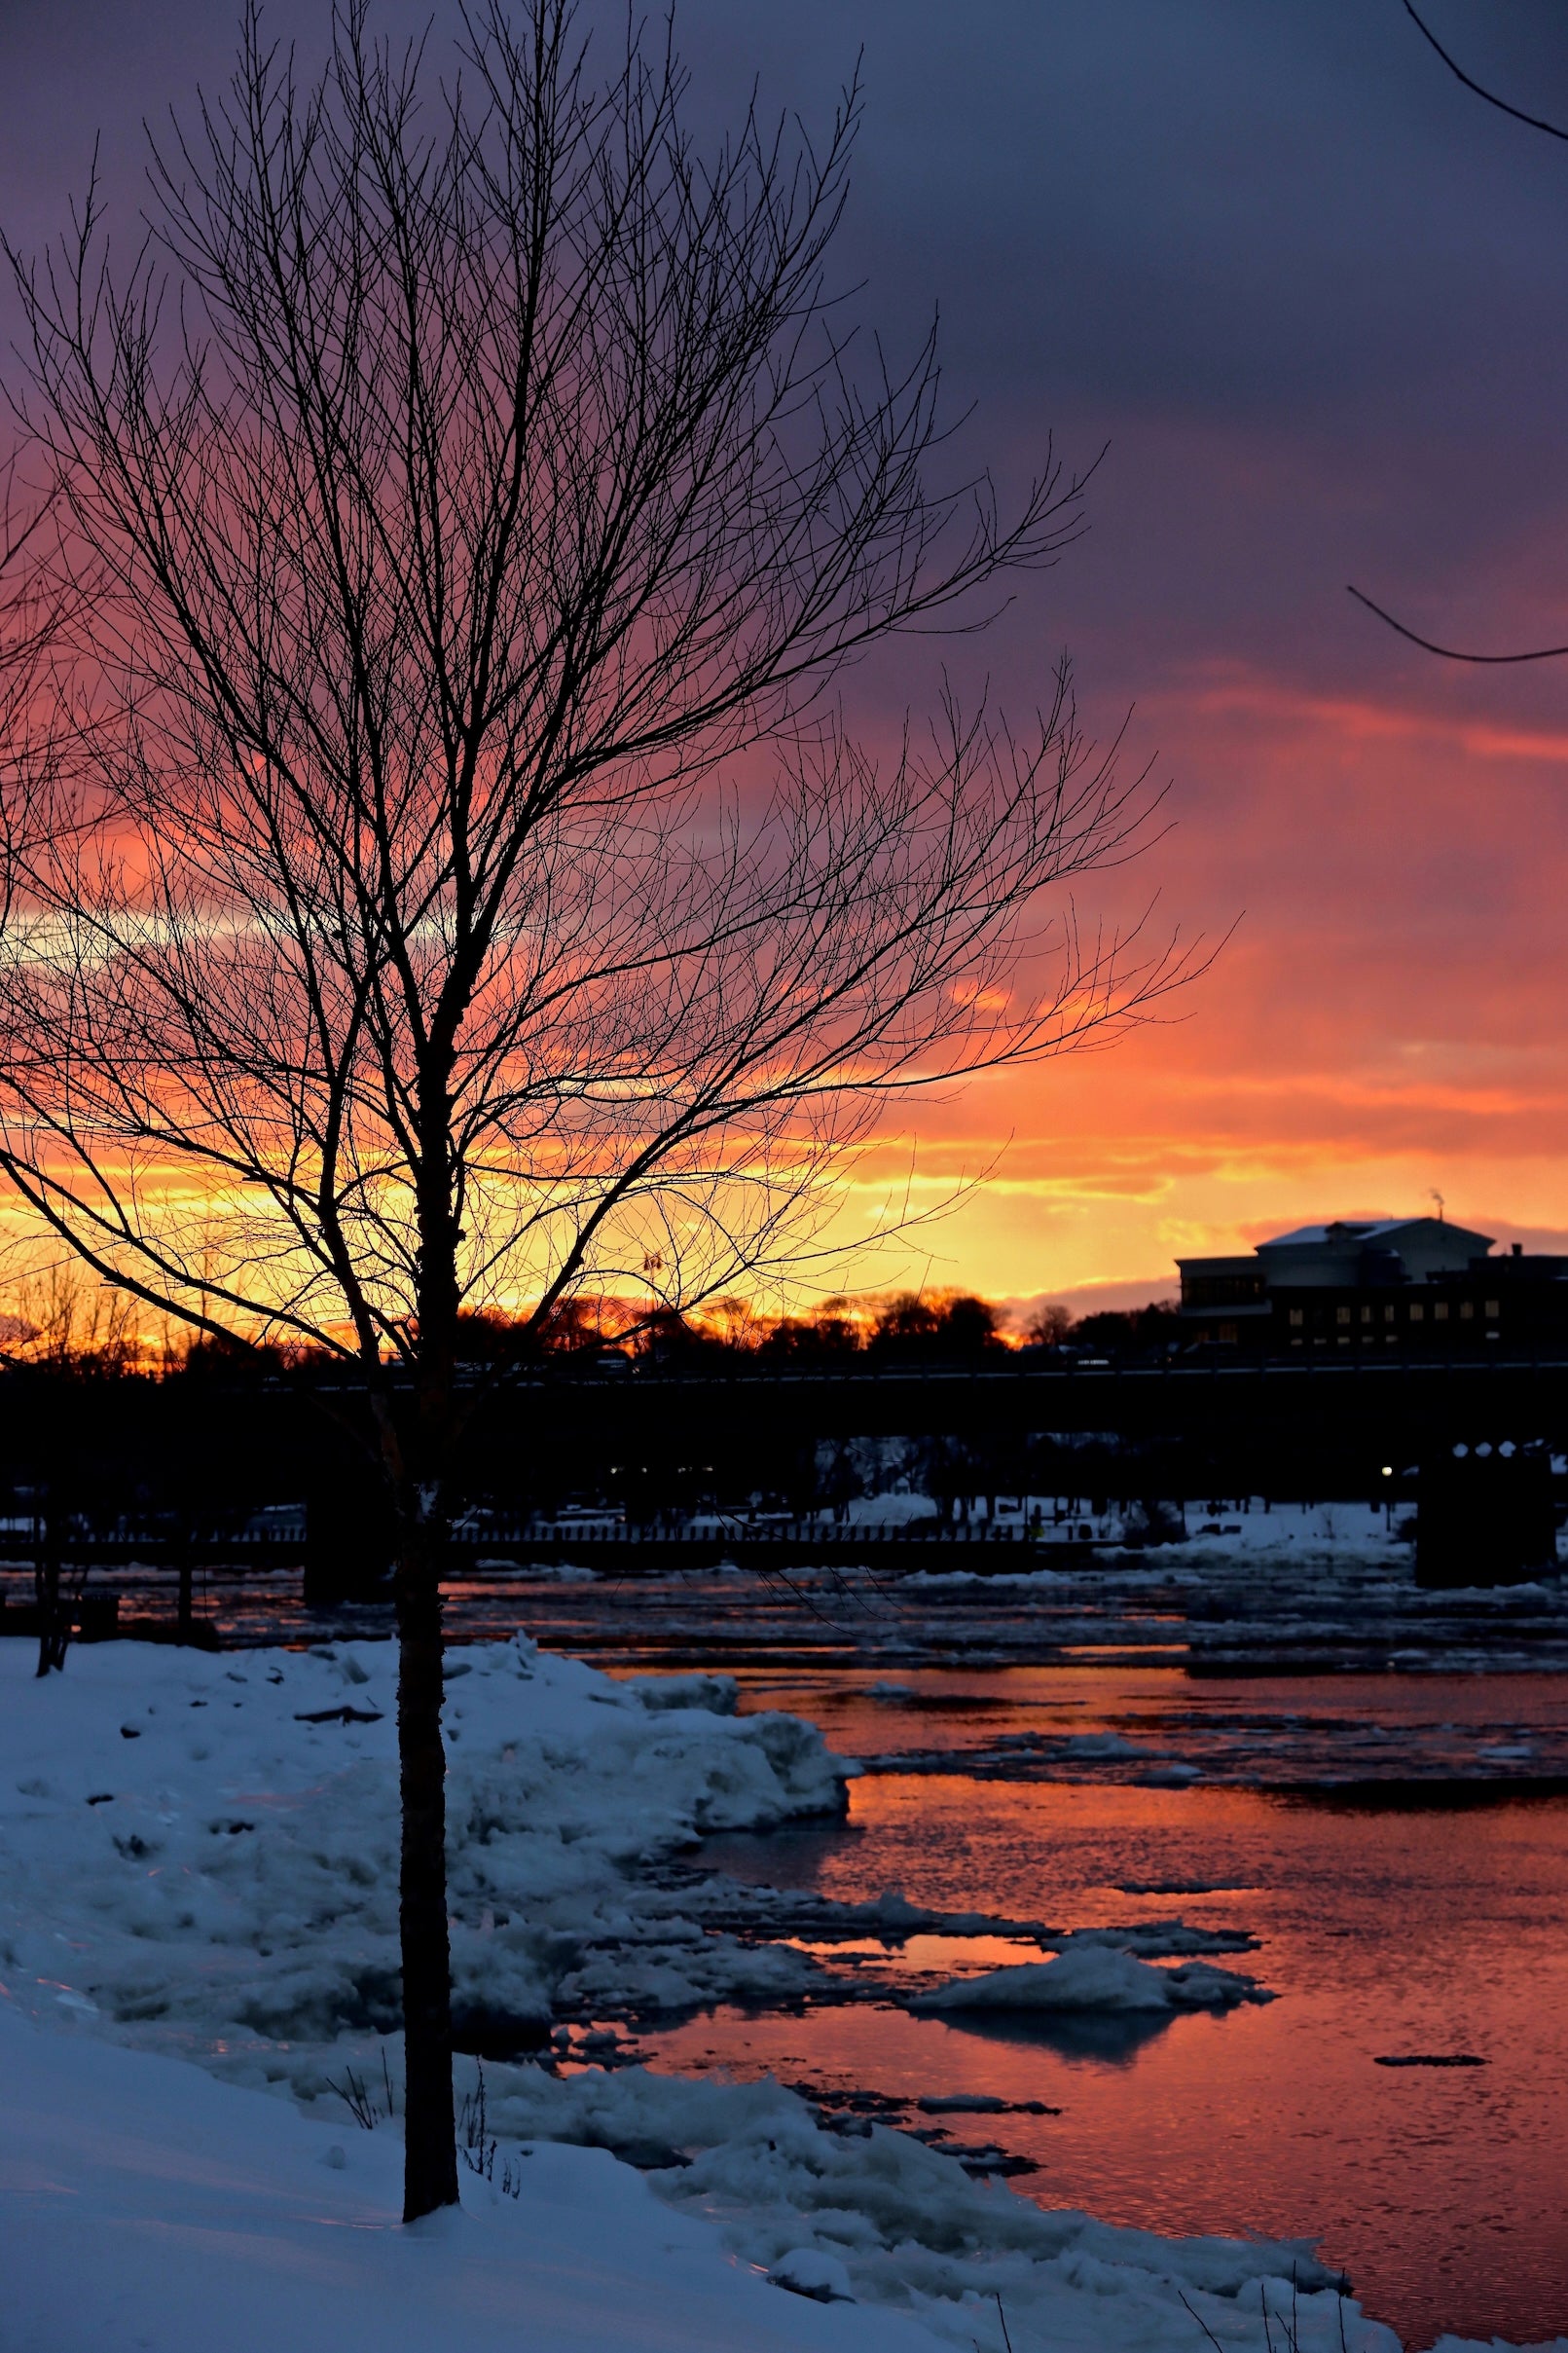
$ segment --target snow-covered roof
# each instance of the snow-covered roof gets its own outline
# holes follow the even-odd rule
[[[1336,1220],[1327,1224],[1302,1227],[1272,1237],[1256,1246],[1260,1250],[1331,1244],[1337,1240],[1365,1242],[1388,1239],[1417,1229],[1440,1226],[1446,1234],[1458,1240],[1476,1243],[1489,1250],[1493,1238],[1424,1215],[1411,1218],[1384,1218],[1372,1220]]]
[[[1312,1225],[1294,1230],[1261,1242],[1256,1246],[1262,1249],[1326,1243],[1330,1239],[1331,1228],[1327,1225]],[[1383,1230],[1392,1221],[1378,1221],[1367,1224],[1335,1221],[1334,1231],[1346,1234],[1361,1235]]]

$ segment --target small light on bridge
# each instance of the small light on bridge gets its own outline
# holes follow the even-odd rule
[[[1382,1467],[1381,1475],[1385,1478],[1391,1478],[1393,1475],[1393,1466],[1386,1465]]]

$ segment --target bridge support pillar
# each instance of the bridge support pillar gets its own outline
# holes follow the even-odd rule
[[[1482,1440],[1433,1451],[1419,1465],[1416,1562],[1418,1583],[1430,1588],[1498,1585],[1556,1573],[1556,1517],[1551,1490],[1550,1453],[1542,1447]]]

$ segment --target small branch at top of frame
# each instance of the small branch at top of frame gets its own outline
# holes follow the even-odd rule
[[[1568,130],[1547,120],[1530,115],[1496,94],[1477,82],[1464,70],[1432,31],[1409,0],[1403,0],[1405,11],[1422,35],[1447,68],[1465,88],[1490,105],[1516,121],[1558,140],[1568,141]]]
[[[1487,653],[1455,649],[1430,641],[1406,626],[1353,585],[1347,583],[1347,593],[1398,634],[1426,651],[1447,660],[1490,666],[1516,664],[1559,658],[1568,655],[1568,644],[1514,652]]]

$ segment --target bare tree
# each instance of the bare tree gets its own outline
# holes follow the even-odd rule
[[[188,1326],[329,1349],[363,1382],[396,1517],[408,2218],[456,2199],[443,1808],[441,1564],[466,1394],[456,1376],[459,1308],[508,1303],[539,1329],[576,1294],[634,1293],[678,1310],[816,1247],[845,1155],[891,1099],[1101,1036],[1177,976],[1172,956],[1133,962],[1039,894],[1130,850],[1148,799],[1082,743],[1062,670],[1026,739],[943,693],[936,718],[879,760],[850,736],[827,694],[848,662],[897,631],[977,624],[1003,573],[1048,565],[1078,529],[1080,484],[1051,462],[1006,520],[986,477],[951,478],[931,342],[901,371],[853,343],[824,278],[860,105],[852,87],[820,147],[748,121],[707,157],[683,127],[679,64],[638,35],[598,83],[565,0],[481,8],[453,85],[377,45],[349,0],[323,78],[307,89],[248,17],[233,89],[153,162],[153,226],[127,268],[110,262],[95,195],[45,263],[16,266],[32,338],[25,413],[58,487],[61,561],[91,607],[57,649],[75,823],[30,868],[31,911],[5,963],[12,1045],[0,1115],[2,1164],[35,1215],[109,1280]]]
[[[1044,1303],[1032,1312],[1025,1326],[1025,1337],[1032,1344],[1057,1348],[1064,1343],[1072,1331],[1074,1319],[1070,1308],[1063,1303]]]

